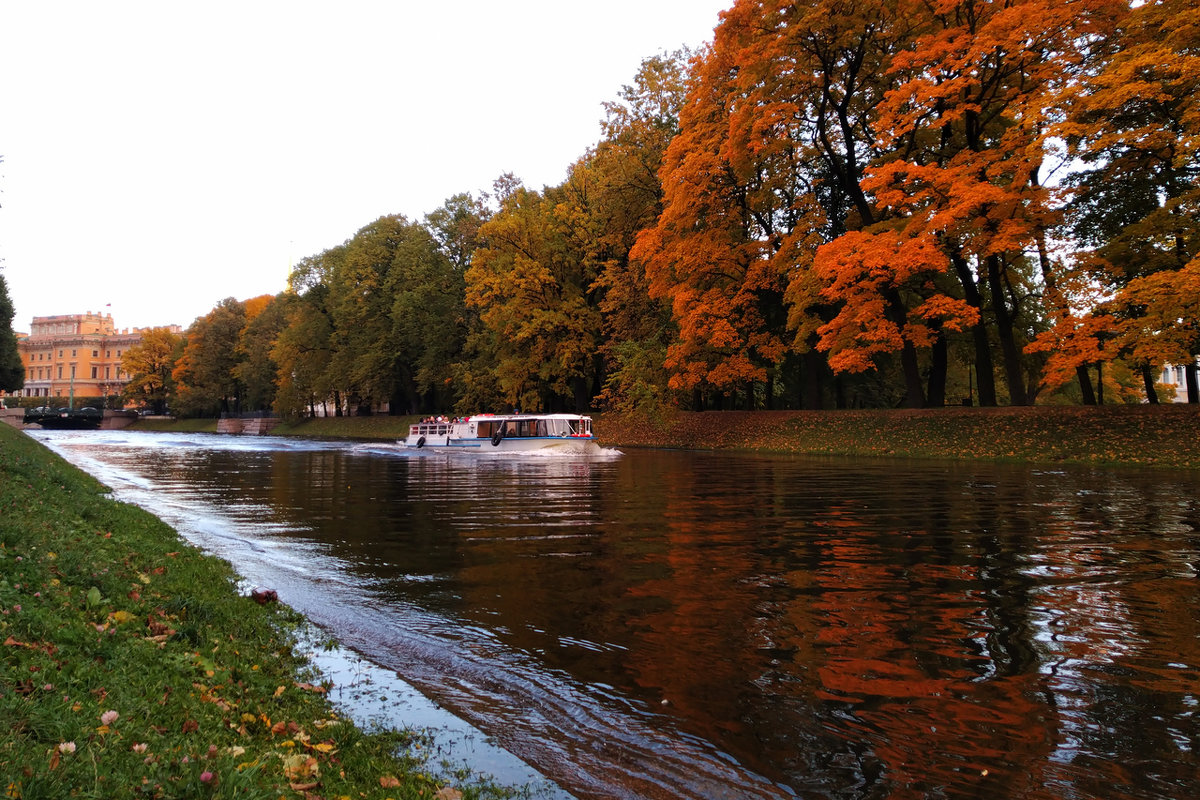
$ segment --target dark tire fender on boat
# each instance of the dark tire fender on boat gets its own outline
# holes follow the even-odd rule
[[[426,442],[426,437],[422,436],[417,440],[416,447],[420,448],[424,446]]]
[[[501,429],[496,431],[493,435],[491,439],[492,446],[498,446],[504,437],[503,429]]]

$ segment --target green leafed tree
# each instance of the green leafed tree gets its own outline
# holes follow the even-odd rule
[[[7,283],[4,276],[0,273],[0,391],[13,392],[23,389],[25,372],[19,352],[17,340],[12,325],[15,311],[8,293]]]
[[[248,411],[267,411],[273,408],[277,389],[278,367],[272,356],[273,345],[285,324],[289,296],[285,294],[274,296],[262,296],[245,302],[247,322],[239,337],[238,354],[239,362],[233,369],[234,376],[244,388],[242,407]]]

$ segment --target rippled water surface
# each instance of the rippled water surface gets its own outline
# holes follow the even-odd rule
[[[47,431],[36,435],[111,485],[121,498],[144,505],[312,618],[344,643],[474,724],[578,798],[882,798],[886,797],[1187,798],[1200,796],[1200,476],[1191,474],[776,458],[648,450],[583,461],[410,453],[389,446],[198,435]]]

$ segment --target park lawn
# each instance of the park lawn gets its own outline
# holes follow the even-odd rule
[[[259,604],[240,592],[231,566],[188,545],[167,525],[141,509],[109,499],[103,486],[17,430],[0,424],[0,789],[6,798],[226,798],[440,798],[509,797],[514,792],[463,776],[465,786],[447,787],[423,772],[417,754],[423,734],[403,731],[364,732],[337,714],[319,680],[296,648],[304,620],[280,603]]]

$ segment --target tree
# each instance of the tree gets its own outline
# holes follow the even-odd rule
[[[163,326],[143,331],[141,342],[126,350],[122,357],[121,369],[131,377],[124,389],[124,397],[127,402],[150,408],[156,414],[166,414],[168,406],[168,401],[174,390],[173,371],[183,352],[184,337]]]
[[[759,192],[758,169],[741,170],[729,157],[730,114],[742,93],[737,83],[736,42],[726,46],[734,26],[729,15],[717,30],[714,48],[695,62],[696,74],[679,115],[679,132],[669,142],[660,171],[664,205],[656,224],[639,234],[629,258],[645,269],[650,297],[668,302],[679,333],[667,349],[666,366],[671,373],[670,388],[700,395],[713,392],[728,396],[768,377],[768,369],[781,362],[787,348],[784,337],[786,319],[782,303],[785,284],[777,263],[768,260],[773,210],[782,203],[767,190]],[[751,195],[765,204],[765,208],[754,207]],[[754,392],[747,390],[750,403]]]
[[[600,401],[612,409],[629,410],[634,408],[655,409],[668,402],[666,360],[668,345],[677,335],[669,304],[649,294],[649,281],[642,264],[629,257],[639,231],[653,226],[662,210],[662,187],[658,176],[667,147],[679,130],[678,115],[686,97],[688,50],[644,59],[632,83],[621,88],[618,101],[606,103],[602,141],[574,167],[580,173],[586,172],[590,187],[586,209],[596,236],[589,256],[595,263],[596,280],[594,285],[602,318],[604,339],[600,347],[606,375]]]
[[[284,312],[284,323],[272,345],[271,358],[277,366],[277,390],[274,409],[281,415],[293,417],[308,413],[315,416],[317,402],[334,401],[335,415],[342,416],[343,408],[335,388],[342,385],[331,371],[333,325],[329,302],[330,290],[329,285],[340,247],[303,259],[295,266],[289,277],[289,287]]]
[[[186,416],[202,416],[241,411],[243,387],[235,372],[238,362],[238,345],[246,320],[245,305],[231,297],[221,301],[209,314],[199,318],[188,328],[183,352],[172,374],[176,387],[176,397],[172,403],[177,413]]]
[[[600,316],[590,289],[596,277],[585,256],[590,233],[583,205],[588,188],[581,175],[558,188],[547,188],[544,194],[520,186],[510,187],[500,199],[500,209],[480,228],[480,243],[466,276],[466,302],[479,310],[482,323],[494,333],[495,362],[492,366],[503,402],[523,409],[586,408],[591,396],[590,380],[600,335]]]
[[[0,391],[15,392],[24,387],[25,369],[19,352],[17,339],[12,327],[14,308],[8,293],[7,283],[4,276],[0,273]]]
[[[273,408],[278,382],[278,367],[271,354],[274,343],[286,323],[287,295],[281,294],[276,296],[264,295],[245,302],[246,324],[240,334],[237,350],[239,362],[233,369],[233,375],[244,388],[242,408],[253,411],[267,411]]]
[[[453,408],[457,399],[452,384],[454,365],[460,356],[470,323],[465,306],[465,265],[470,264],[481,219],[478,207],[464,195],[447,201],[441,210],[447,217],[433,216],[442,227],[411,225],[397,248],[393,265],[386,284],[391,298],[392,340],[399,355],[399,393],[407,409],[428,412]],[[394,410],[402,410],[399,403]]]
[[[326,258],[330,263],[328,304],[332,326],[330,374],[337,378],[336,388],[342,392],[351,406],[362,413],[389,401],[394,409],[407,403],[406,383],[412,380],[396,342],[392,315],[397,279],[391,274],[397,263],[397,254],[408,237],[422,234],[428,238],[428,232],[399,214],[380,218],[360,230],[339,249],[327,252]]]
[[[1102,356],[1127,355],[1141,368],[1150,398],[1154,398],[1152,374],[1165,362],[1192,365],[1200,346],[1196,291],[1200,257],[1200,28],[1196,25],[1194,4],[1180,0],[1155,0],[1126,9],[1111,49],[1097,74],[1062,93],[1065,118],[1054,132],[1067,141],[1069,152],[1085,166],[1069,180],[1074,191],[1067,231],[1084,246],[1073,259],[1074,285],[1089,291],[1097,285],[1108,295],[1091,305],[1069,297],[1076,308],[1093,309],[1087,320],[1071,319],[1046,335],[1038,345],[1052,351],[1057,375]],[[1188,367],[1194,385],[1195,367]]]

